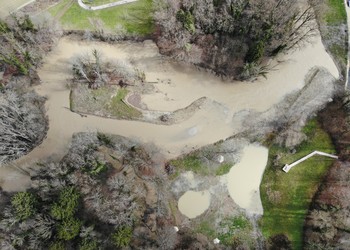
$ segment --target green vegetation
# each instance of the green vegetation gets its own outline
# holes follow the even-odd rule
[[[176,18],[182,23],[185,29],[192,33],[195,31],[195,22],[194,17],[189,10],[184,10],[180,9],[176,14]]]
[[[96,250],[98,249],[98,245],[97,241],[92,240],[88,240],[84,239],[82,243],[79,247],[79,250]]]
[[[191,155],[187,155],[182,158],[177,159],[173,160],[170,161],[170,164],[174,166],[178,170],[191,171],[197,174],[206,175],[208,174],[208,168],[204,166],[203,165],[200,158],[195,154],[189,154]]]
[[[216,238],[217,234],[212,222],[213,221],[206,220],[202,220],[195,231],[202,234],[207,236],[208,238],[212,239]]]
[[[335,25],[339,24],[346,22],[346,12],[344,4],[344,1],[334,0],[326,0],[326,2],[328,6],[324,19],[328,24],[329,25]]]
[[[11,202],[12,207],[14,208],[17,219],[22,220],[28,219],[30,217],[35,214],[36,210],[35,205],[36,207],[37,201],[35,197],[32,193],[26,192],[18,192],[12,197]]]
[[[328,51],[332,54],[334,59],[337,63],[341,70],[344,76],[347,63],[347,46],[344,45],[347,44],[348,36],[347,32],[344,30],[344,26],[347,25],[346,6],[344,1],[332,0],[327,0],[325,1],[319,1],[315,9],[317,20],[318,21],[323,42]]]
[[[68,241],[78,236],[80,230],[81,224],[82,224],[80,220],[76,219],[71,217],[64,220],[63,221],[63,222],[59,224],[58,229],[58,237],[63,240]]]
[[[50,245],[49,250],[65,250],[65,246],[64,246],[63,242],[59,241],[57,242],[55,242]]]
[[[331,51],[331,54],[340,60],[342,64],[346,65],[347,63],[347,47],[342,44],[343,45],[337,44],[333,44],[329,46],[329,50]]]
[[[228,173],[229,173],[229,172],[231,168],[234,164],[232,163],[227,162],[229,163],[222,163],[216,171],[216,175],[219,176],[224,175]]]
[[[105,134],[100,132],[97,132],[97,137],[100,142],[107,146],[111,146],[112,142],[110,138]]]
[[[220,233],[219,238],[222,244],[229,246],[236,246],[242,243],[243,242],[247,242],[251,236],[246,234],[251,230],[252,226],[248,219],[245,216],[241,215],[240,216],[227,218],[223,220],[220,224],[220,228],[224,229],[225,233]]]
[[[58,220],[62,220],[67,219],[73,217],[77,209],[78,203],[79,205],[79,199],[80,195],[74,187],[65,187],[60,193],[59,197],[59,201],[53,204],[51,209],[51,213],[52,217]]]
[[[114,86],[104,86],[97,89],[90,89],[86,86],[82,85],[78,85],[75,90],[72,91],[70,97],[71,107],[74,107],[74,111],[86,114],[95,114],[109,117],[119,119],[136,119],[142,116],[141,112],[125,103],[124,100],[128,93],[128,89],[124,88],[117,88]],[[108,146],[108,138],[102,138],[100,134],[99,140]],[[115,95],[111,96],[111,93],[116,93]]]
[[[108,105],[108,109],[111,113],[113,115],[117,117],[130,119],[135,117],[139,117],[141,114],[141,112],[132,107],[128,105],[123,101],[127,94],[128,94],[128,90],[124,88],[122,88],[118,90],[117,95],[113,97]]]
[[[113,31],[118,23],[123,26],[130,33],[136,33],[142,35],[150,34],[153,30],[152,7],[152,0],[141,0],[134,3],[127,4],[101,10],[93,11],[86,10],[80,7],[76,1],[70,6],[60,18],[61,23],[65,29],[90,30],[95,30],[89,19],[90,18],[101,20],[104,26],[107,30]],[[51,8],[49,11],[54,17],[61,13],[70,1],[71,0],[63,0],[63,1]]]
[[[107,171],[108,168],[106,164],[101,162],[97,159],[95,159],[91,164],[90,162],[84,166],[84,169],[89,175],[94,176],[98,176],[102,173],[106,171]]]
[[[319,156],[315,156],[303,162],[286,173],[282,171],[282,167],[287,163],[291,163],[312,152],[318,150],[330,153],[334,153],[334,148],[328,135],[320,127],[316,120],[311,120],[305,127],[303,131],[308,137],[308,140],[302,143],[296,150],[295,154],[289,153],[287,149],[272,144],[269,150],[269,160],[263,178],[261,185],[261,197],[264,210],[264,214],[261,221],[261,225],[264,236],[268,238],[277,234],[285,234],[291,241],[294,249],[301,249],[302,245],[302,238],[304,221],[311,201],[321,181],[324,177],[329,167],[332,163],[332,160]]]
[[[132,234],[132,228],[130,227],[123,227],[119,229],[112,235],[112,236],[114,244],[118,247],[124,247],[128,246],[131,240]]]

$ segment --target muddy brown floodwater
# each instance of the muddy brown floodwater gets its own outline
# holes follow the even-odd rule
[[[9,191],[25,189],[29,184],[29,177],[18,172],[15,168],[20,167],[48,158],[59,159],[67,152],[73,133],[85,131],[98,131],[137,138],[142,142],[152,143],[156,144],[168,159],[190,151],[195,148],[210,144],[233,135],[240,129],[240,124],[232,121],[232,115],[237,112],[251,109],[259,111],[267,110],[282,99],[286,94],[303,86],[305,74],[314,66],[326,67],[336,78],[339,72],[330,57],[325,51],[318,35],[314,42],[297,51],[271,61],[271,65],[275,65],[278,59],[284,61],[268,74],[267,79],[262,78],[254,82],[228,82],[205,72],[198,71],[196,68],[170,62],[160,55],[155,44],[149,41],[142,43],[123,42],[119,44],[112,45],[100,42],[84,42],[72,40],[67,37],[61,39],[55,49],[47,57],[38,73],[43,83],[34,89],[40,94],[47,97],[46,107],[49,120],[49,128],[46,139],[37,147],[27,155],[0,169],[0,183],[3,189]],[[66,86],[67,79],[71,77],[71,60],[74,55],[90,51],[94,49],[99,49],[106,58],[132,59],[138,67],[145,71],[147,82],[156,81],[156,93],[141,96],[143,102],[148,108],[156,110],[174,110],[185,107],[198,98],[205,96],[221,104],[202,108],[190,118],[181,123],[169,126],[159,125],[136,121],[116,120],[92,116],[83,117],[69,110],[69,90]]]

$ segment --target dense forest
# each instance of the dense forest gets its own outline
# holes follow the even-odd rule
[[[287,51],[298,46],[309,39],[313,35],[316,28],[312,6],[301,6],[297,1],[279,0],[203,0],[164,0],[159,2],[155,16],[160,35],[157,42],[161,52],[180,60],[196,64],[212,70],[220,75],[243,79],[265,73],[266,69],[262,63],[265,58],[274,56],[283,51]]]
[[[34,147],[39,144],[46,135],[47,125],[44,107],[45,98],[38,95],[27,87],[40,83],[40,79],[36,72],[37,67],[39,67],[43,56],[50,51],[62,33],[58,25],[49,16],[44,16],[33,20],[27,16],[13,16],[4,21],[0,20],[0,71],[3,71],[3,76],[0,82],[0,131],[1,135],[0,140],[0,164],[17,158],[24,155]]]
[[[214,245],[203,235],[193,233],[190,228],[183,227],[180,232],[176,234],[174,218],[169,203],[172,196],[168,191],[167,184],[167,175],[163,166],[154,162],[148,152],[136,142],[120,136],[112,136],[99,133],[80,133],[75,135],[69,152],[60,162],[49,162],[39,165],[40,169],[32,176],[32,188],[24,192],[11,193],[1,192],[0,197],[1,210],[0,233],[0,249],[79,249],[83,250],[104,249],[120,249],[127,246],[137,249],[212,249]]]

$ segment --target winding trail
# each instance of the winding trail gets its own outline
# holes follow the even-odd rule
[[[240,82],[231,83],[223,81],[209,73],[199,71],[195,68],[187,65],[176,64],[166,60],[159,54],[156,45],[152,42],[137,43],[125,42],[114,45],[98,42],[82,42],[71,40],[66,37],[61,39],[58,45],[46,58],[42,67],[38,72],[43,84],[34,88],[39,94],[47,97],[46,107],[49,120],[49,128],[46,139],[37,147],[27,155],[0,169],[0,183],[3,189],[9,191],[25,189],[29,184],[29,176],[14,170],[20,167],[26,169],[26,165],[49,158],[58,160],[66,153],[73,133],[85,131],[98,131],[115,134],[138,139],[144,143],[154,143],[168,159],[190,151],[194,149],[229,137],[241,131],[243,127],[239,120],[231,118],[237,113],[244,110],[265,111],[280,101],[286,94],[303,87],[305,76],[313,66],[326,67],[335,77],[339,77],[337,69],[330,57],[325,51],[319,35],[313,43],[306,46],[302,49],[276,59],[271,64],[277,64],[277,60],[283,61],[276,69],[268,74],[267,79],[260,79],[254,83]],[[190,118],[178,124],[170,125],[159,125],[136,121],[116,120],[92,116],[83,117],[69,111],[69,90],[66,86],[67,80],[70,76],[70,62],[74,54],[88,52],[95,48],[107,57],[115,57],[119,59],[132,59],[138,67],[145,71],[147,81],[152,82],[159,80],[154,94],[142,96],[142,100],[150,109],[172,111],[186,107],[195,100],[204,96],[221,104],[202,107]]]

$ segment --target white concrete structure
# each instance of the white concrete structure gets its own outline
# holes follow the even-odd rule
[[[78,0],[78,3],[80,7],[86,10],[100,10],[121,5],[138,1],[139,0],[124,0],[113,2],[114,3],[105,4],[97,6],[89,6],[83,3],[82,0]]]
[[[220,242],[221,241],[217,238],[216,237],[213,241],[214,244],[219,244]]]
[[[302,162],[315,155],[319,155],[328,157],[336,159],[338,159],[338,156],[322,152],[318,151],[315,151],[302,158],[289,165],[290,164],[286,164],[283,168],[283,171],[287,173],[291,168]]]
[[[224,161],[224,156],[220,155],[219,155],[217,159],[219,163],[223,163]]]

